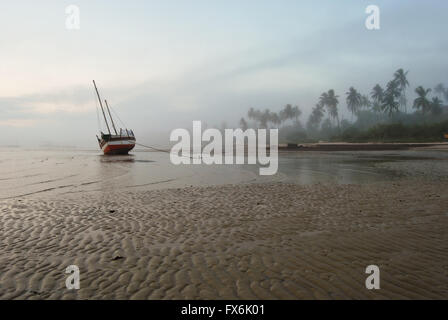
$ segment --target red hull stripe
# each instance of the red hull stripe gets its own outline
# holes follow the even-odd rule
[[[125,153],[126,153],[133,149],[135,145],[133,144],[123,144],[121,145],[108,145],[103,149],[104,154]]]

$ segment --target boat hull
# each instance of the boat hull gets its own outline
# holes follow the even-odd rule
[[[102,150],[105,155],[123,155],[127,154],[134,148],[135,144],[129,144],[131,143],[123,144],[115,144],[107,143],[103,146]]]
[[[126,154],[130,151],[135,147],[135,138],[131,137],[113,137],[106,139],[98,139],[99,145],[101,149],[105,155],[121,155]]]

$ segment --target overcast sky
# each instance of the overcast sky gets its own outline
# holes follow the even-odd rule
[[[251,107],[278,110],[288,103],[299,105],[304,112],[303,123],[323,91],[333,88],[341,98],[341,108],[345,110],[345,93],[351,85],[366,94],[377,83],[384,86],[398,67],[409,71],[410,95],[416,86],[434,87],[439,81],[448,84],[447,1],[389,1],[335,0],[319,1],[251,1],[180,1],[112,1],[108,0],[68,1],[2,1],[0,13],[0,145],[33,145],[37,144],[72,145],[95,148],[97,130],[96,102],[91,80],[95,79],[102,94],[129,128],[133,128],[139,142],[158,144],[168,140],[170,129],[191,126],[191,120],[203,120],[210,126],[220,126],[223,121],[234,125]],[[366,17],[365,8],[373,3],[380,8],[380,30],[367,30],[364,25]],[[80,8],[80,30],[66,29],[66,7],[72,4]]]

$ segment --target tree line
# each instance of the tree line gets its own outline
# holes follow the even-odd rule
[[[410,86],[408,79],[408,75],[409,71],[405,71],[401,68],[394,73],[392,78],[384,87],[379,84],[375,85],[369,94],[362,94],[352,86],[348,90],[345,94],[345,100],[347,108],[351,115],[352,124],[354,116],[359,118],[360,113],[367,111],[373,114],[382,114],[386,117],[391,118],[398,114],[408,114],[408,106],[407,91]],[[339,115],[340,97],[336,94],[334,89],[330,89],[320,95],[316,104],[312,109],[310,114],[306,122],[306,127],[309,132],[316,132],[325,128],[336,128],[341,134],[341,123]],[[263,128],[268,128],[270,124],[275,127],[280,127],[284,124],[295,127],[297,129],[303,129],[299,120],[302,112],[298,106],[287,105],[277,113],[266,109],[264,111],[250,108],[247,114],[247,118],[253,121],[256,127]],[[423,116],[429,114],[436,116],[441,115],[444,100],[448,103],[448,88],[441,83],[432,88],[425,88],[421,85],[415,88],[416,97],[411,106],[415,110],[414,114],[419,114]],[[245,130],[249,127],[247,120],[244,117],[240,119],[240,127]]]

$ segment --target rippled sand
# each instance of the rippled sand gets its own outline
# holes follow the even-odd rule
[[[108,193],[92,192],[79,195],[68,195],[59,200],[31,199],[12,199],[0,201],[0,298],[74,299],[295,299],[448,298],[448,185],[447,181],[427,182],[412,179],[397,182],[356,185],[322,185],[258,184]],[[365,267],[371,264],[379,265],[381,273],[381,289],[370,291],[365,288]],[[65,289],[65,268],[72,264],[78,265],[81,272],[81,290]]]

